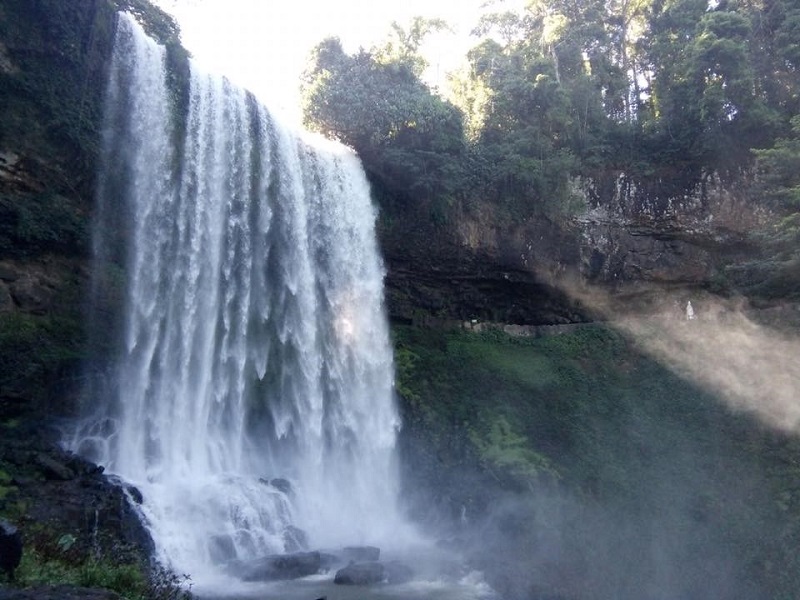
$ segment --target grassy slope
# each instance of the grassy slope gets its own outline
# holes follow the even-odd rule
[[[498,334],[473,334],[401,328],[395,330],[399,390],[402,396],[406,425],[403,436],[407,485],[418,516],[441,523],[442,515],[472,517],[457,535],[476,538],[475,558],[494,574],[495,584],[511,595],[529,595],[545,590],[576,598],[791,598],[800,593],[795,552],[798,540],[800,469],[798,441],[769,432],[744,416],[731,414],[714,397],[671,374],[619,334],[599,326],[589,326],[575,333],[536,339],[514,339]]]

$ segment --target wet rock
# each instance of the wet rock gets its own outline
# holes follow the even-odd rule
[[[384,579],[384,565],[378,562],[366,562],[364,563],[353,563],[337,571],[334,578],[334,583],[342,585],[367,585],[381,583]]]
[[[36,457],[36,463],[42,472],[48,480],[58,480],[67,481],[75,479],[76,475],[71,469],[64,464],[43,453],[39,453]]]
[[[36,278],[27,276],[12,283],[9,286],[10,293],[16,305],[23,311],[35,314],[43,314],[51,307],[54,290]]]
[[[9,55],[8,50],[4,44],[0,41],[0,72],[10,75],[15,75],[20,71],[17,67],[11,60]]]
[[[125,488],[128,493],[133,501],[137,504],[141,505],[144,501],[143,496],[140,490],[136,487],[132,485],[127,485]]]
[[[235,559],[237,554],[234,542],[231,536],[227,534],[214,535],[210,538],[208,543],[209,553],[211,560],[216,563],[224,563]]]
[[[287,479],[281,478],[275,478],[269,481],[271,486],[278,490],[287,495],[293,495],[293,488],[291,483]]]
[[[308,538],[306,533],[302,529],[289,525],[284,529],[283,536],[285,550],[290,553],[304,551],[308,549]]]
[[[343,548],[342,553],[343,558],[348,561],[359,562],[372,562],[380,560],[380,550],[378,547],[370,546],[352,546]]]
[[[398,561],[391,561],[384,564],[384,576],[387,583],[394,584],[400,584],[405,583],[413,579],[414,573],[410,566]]]
[[[278,555],[272,555],[246,562],[233,561],[229,567],[231,572],[245,581],[271,581],[295,579],[316,574],[320,571],[321,559],[319,551]]]
[[[13,311],[15,308],[14,302],[12,298],[7,285],[0,279],[0,313]]]
[[[19,566],[22,555],[23,543],[21,535],[18,529],[6,520],[0,520],[0,571],[5,573],[10,581],[13,581],[15,569]]]

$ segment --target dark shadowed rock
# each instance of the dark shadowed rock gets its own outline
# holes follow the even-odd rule
[[[9,285],[9,291],[15,303],[22,311],[29,312],[36,314],[43,314],[51,306],[54,293],[53,289],[38,279],[31,276],[15,281]]]
[[[367,585],[381,583],[384,579],[384,565],[378,562],[367,562],[363,563],[355,563],[343,568],[336,572],[334,579],[334,584],[349,585]]]
[[[398,561],[391,561],[384,564],[384,577],[387,583],[394,584],[398,584],[405,583],[413,579],[414,573],[412,569],[407,565]]]
[[[344,561],[338,556],[334,554],[330,553],[320,552],[321,562],[321,571],[327,572],[333,569],[334,567],[339,566],[344,564]]]
[[[127,485],[125,488],[128,493],[133,501],[137,504],[141,505],[143,502],[143,496],[140,490],[136,487],[132,485]]]
[[[0,570],[7,575],[9,580],[14,580],[14,570],[19,566],[22,555],[23,544],[21,535],[18,529],[6,520],[0,520]]]
[[[57,480],[68,481],[76,478],[76,474],[72,470],[63,463],[43,453],[39,453],[36,457],[36,463],[40,468],[41,471],[48,480]]]
[[[3,262],[4,263],[0,263],[0,281],[7,282],[12,282],[17,281],[20,277],[20,273],[19,268],[12,264]]]
[[[0,281],[0,313],[13,311],[15,307],[13,299],[10,293],[6,284]]]
[[[319,552],[306,552],[280,555],[272,555],[246,562],[232,561],[229,566],[231,573],[245,581],[272,581],[294,579],[316,574],[320,571],[321,559]]]
[[[363,562],[372,562],[380,560],[380,549],[373,546],[352,546],[343,548],[342,552],[342,556],[346,561]]]

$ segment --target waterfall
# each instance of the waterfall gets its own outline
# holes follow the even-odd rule
[[[125,244],[125,320],[113,388],[73,446],[143,492],[142,510],[162,560],[192,575],[233,558],[241,560],[304,548],[363,543],[377,543],[397,537],[400,522],[394,446],[399,420],[393,398],[393,362],[383,303],[383,270],[374,233],[375,211],[358,157],[341,146],[308,139],[282,126],[248,93],[191,65],[188,110],[181,109],[168,82],[165,49],[146,37],[133,17],[121,13],[108,83],[102,171],[99,178],[95,254],[102,256],[113,235],[111,223],[121,223]]]

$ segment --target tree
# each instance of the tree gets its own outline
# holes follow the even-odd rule
[[[426,199],[439,195],[449,196],[455,193],[464,145],[464,137],[461,116],[457,109],[432,93],[420,80],[416,70],[420,63],[416,59],[401,52],[392,61],[387,50],[372,52],[361,51],[351,56],[344,52],[338,39],[332,38],[319,43],[312,54],[311,67],[304,76],[304,117],[306,126],[352,147],[359,153],[368,171],[394,189]]]

